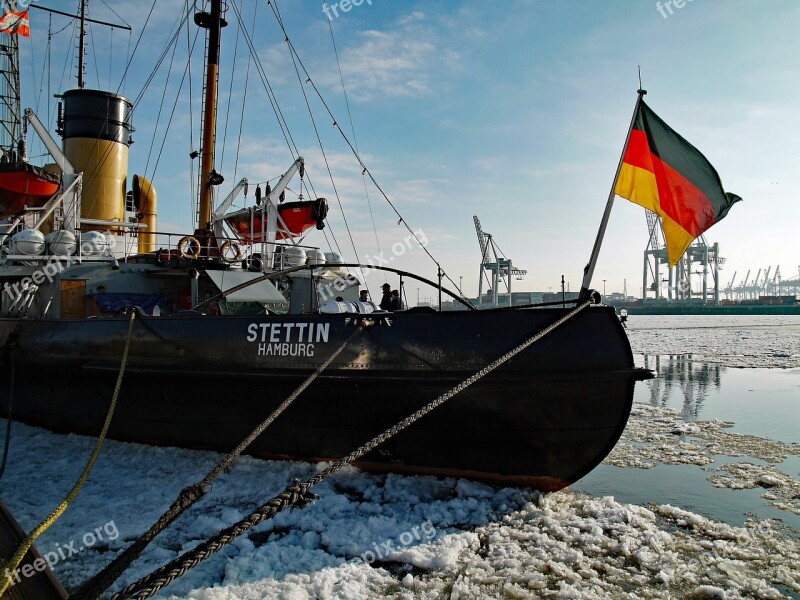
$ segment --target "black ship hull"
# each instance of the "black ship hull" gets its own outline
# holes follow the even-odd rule
[[[557,490],[579,479],[600,463],[620,438],[630,411],[635,381],[650,374],[634,368],[629,343],[612,309],[592,306],[363,458],[357,465],[369,470],[456,476]],[[109,435],[121,440],[227,451],[236,445],[354,332],[355,321],[346,315],[218,317],[192,316],[137,318],[120,399]],[[342,457],[457,384],[565,314],[562,308],[450,313],[401,312],[358,333],[330,366],[247,451],[252,454],[271,458],[330,460]],[[127,335],[128,317],[68,321],[0,319],[4,380],[8,380],[12,351],[15,365],[14,418],[54,430],[97,435],[107,412]],[[0,415],[7,409],[7,385],[0,392]]]

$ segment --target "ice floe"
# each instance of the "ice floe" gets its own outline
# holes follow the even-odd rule
[[[688,348],[697,359],[732,367],[756,367],[789,368],[800,366],[800,317],[794,316],[757,315],[745,316],[716,315],[711,325],[707,316],[693,316],[687,315],[673,316],[629,315],[627,333],[635,352],[652,355],[686,353]]]
[[[370,475],[350,468],[319,486],[320,500],[308,508],[285,513],[246,534],[160,594],[158,598],[207,600],[344,598],[359,600],[375,598],[641,598],[712,597],[717,589],[728,598],[778,598],[800,593],[798,539],[778,522],[754,521],[737,528],[670,505],[636,506],[567,490],[546,496],[525,489],[498,489],[465,480]],[[146,529],[184,485],[196,479],[220,458],[217,454],[109,441],[91,478],[73,506],[37,543],[43,553],[80,539],[85,533],[112,522],[119,536],[84,548],[80,553],[54,565],[56,574],[69,589],[91,576]],[[245,457],[215,483],[210,494],[158,538],[120,582],[128,584],[245,515],[295,477],[306,477],[321,468],[316,464],[271,462]],[[91,438],[57,435],[15,424],[12,460],[0,486],[0,492],[26,530],[31,528],[61,499],[91,447]],[[636,419],[652,413],[664,436],[678,441],[671,414],[636,405]],[[763,471],[761,483],[786,479],[771,471]],[[769,494],[788,485],[768,488]]]
[[[721,465],[718,469],[726,474],[711,475],[708,479],[716,488],[747,489],[763,488],[767,490],[760,495],[770,504],[778,508],[800,515],[800,482],[773,466],[743,462]]]
[[[619,467],[648,469],[660,464],[682,464],[702,466],[714,473],[707,478],[717,488],[741,489],[766,488],[762,496],[769,504],[777,508],[800,514],[800,482],[773,465],[784,462],[790,455],[800,455],[800,444],[791,444],[755,436],[726,431],[732,424],[718,420],[685,423],[680,411],[638,403],[633,406],[628,424],[620,440],[603,463]],[[709,467],[719,455],[733,457],[749,457],[773,464],[761,465],[745,462]]]

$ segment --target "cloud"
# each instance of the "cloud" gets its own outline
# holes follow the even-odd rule
[[[415,11],[403,18],[399,22],[402,26],[407,24],[425,20],[425,14],[419,11]]]
[[[427,25],[425,15],[418,10],[398,20],[395,30],[383,30],[371,29],[358,33],[356,45],[345,48],[340,54],[340,62],[348,94],[357,102],[369,102],[377,98],[428,95],[434,91],[436,73],[458,63],[459,57],[454,51],[442,49],[436,30]],[[334,88],[341,86],[338,71],[335,67],[330,69],[319,79],[323,85]]]
[[[425,67],[435,55],[435,46],[432,42],[415,39],[400,32],[385,32],[371,30],[361,33],[362,43],[358,46],[349,48],[342,53],[342,71],[351,95],[356,101],[369,101],[378,96],[404,96],[429,93],[430,75]]]

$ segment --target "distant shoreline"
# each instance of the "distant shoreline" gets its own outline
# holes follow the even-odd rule
[[[614,306],[618,311],[624,308],[631,315],[800,315],[800,306],[784,305],[702,305],[674,304],[668,305],[660,304],[650,306],[646,305],[634,306]]]

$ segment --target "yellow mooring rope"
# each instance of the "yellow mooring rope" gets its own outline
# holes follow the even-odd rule
[[[15,553],[7,563],[0,567],[0,599],[5,594],[11,582],[11,578],[5,575],[13,572],[19,565],[27,552],[37,538],[60,518],[78,494],[85,483],[100,453],[114,413],[126,366],[131,342],[136,311],[132,310],[130,319],[128,332],[120,369],[112,399],[104,424],[92,454],[80,477],[67,496],[51,514],[43,521],[24,539]]]

